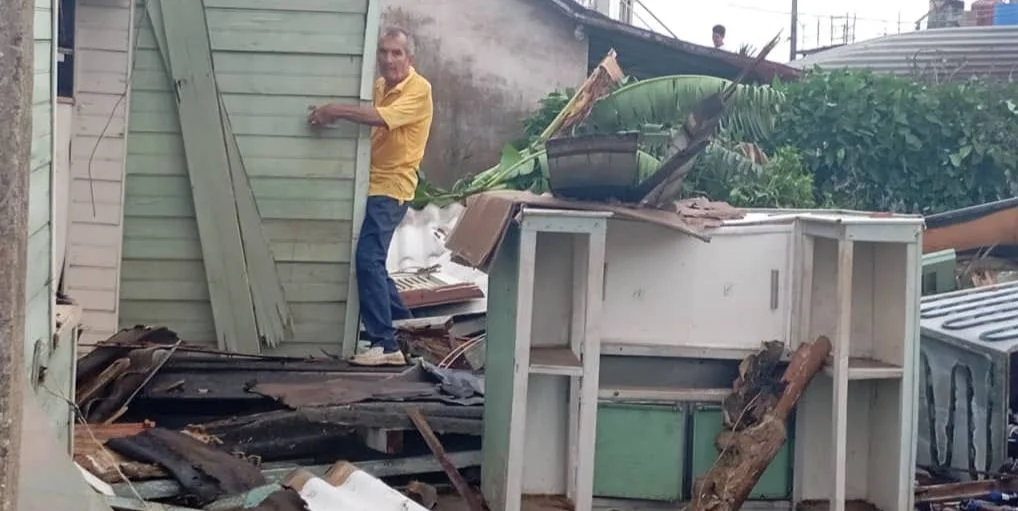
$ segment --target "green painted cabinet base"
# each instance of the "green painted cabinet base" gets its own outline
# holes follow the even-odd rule
[[[594,495],[598,497],[666,501],[679,501],[685,499],[684,480],[686,463],[687,415],[685,406],[623,404],[619,403],[600,403],[598,410],[594,479]]]
[[[691,453],[693,480],[705,474],[715,463],[718,453],[714,444],[722,425],[722,416],[719,407],[694,407],[693,416]],[[792,439],[790,437],[760,479],[750,495],[751,500],[784,500],[790,498],[791,488],[792,467],[790,455]]]

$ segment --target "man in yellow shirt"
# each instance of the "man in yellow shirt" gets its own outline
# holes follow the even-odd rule
[[[378,43],[377,64],[381,77],[375,82],[373,107],[333,104],[317,107],[308,118],[311,126],[320,126],[342,120],[372,126],[370,182],[365,215],[358,241],[355,260],[362,323],[372,346],[366,352],[356,355],[351,362],[360,365],[406,365],[406,360],[396,340],[392,321],[411,317],[386,269],[386,259],[394,231],[405,215],[416,190],[419,168],[429,136],[433,113],[431,84],[412,67],[414,48],[413,38],[407,31],[397,28],[385,29]]]

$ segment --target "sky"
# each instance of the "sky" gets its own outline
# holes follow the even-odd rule
[[[639,0],[645,7],[636,6],[634,24],[668,34],[648,13],[649,9],[680,39],[703,45],[711,45],[711,29],[716,24],[724,24],[727,30],[725,49],[736,52],[743,43],[759,48],[783,30],[783,42],[771,53],[770,60],[785,62],[789,60],[789,38],[791,22],[791,0],[704,0],[695,3],[688,0]],[[914,30],[916,21],[929,10],[929,0],[799,0],[799,50],[839,43],[844,40],[846,16],[850,31],[854,17],[854,38],[856,42],[889,34]]]

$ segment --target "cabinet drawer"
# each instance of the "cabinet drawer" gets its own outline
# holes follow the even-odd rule
[[[706,405],[693,407],[691,456],[693,481],[708,472],[714,464],[718,455],[715,445],[715,440],[722,427],[722,414],[719,407]],[[789,437],[777,456],[768,467],[750,494],[750,499],[759,500],[782,500],[790,498],[791,490],[792,468],[791,456],[793,439]],[[793,429],[789,428],[790,436]]]
[[[681,406],[627,404],[619,403],[602,403],[599,405],[595,454],[594,495],[599,497],[665,501],[679,501],[685,498],[684,486],[687,421],[686,408]]]

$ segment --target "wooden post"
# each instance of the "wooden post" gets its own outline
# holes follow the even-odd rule
[[[465,501],[470,511],[484,511],[486,507],[478,495],[461,476],[455,466],[449,458],[444,448],[431,428],[427,420],[417,408],[412,408],[407,411],[409,417],[421,435],[457,491]]]
[[[0,0],[0,79],[0,198],[0,511],[14,511],[18,504],[18,494],[23,390],[21,380],[23,370],[25,295],[29,170],[32,138],[33,42],[33,2],[29,0]]]

